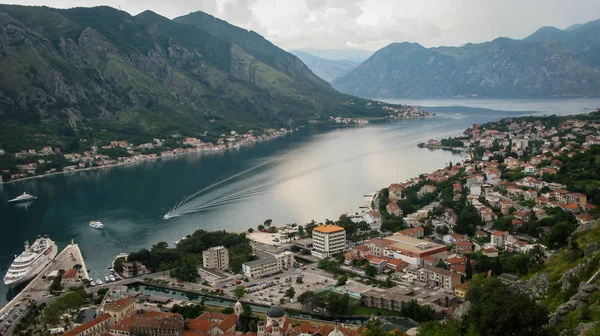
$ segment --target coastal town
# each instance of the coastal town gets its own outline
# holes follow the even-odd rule
[[[154,139],[150,142],[137,145],[126,141],[114,140],[104,145],[93,145],[83,152],[63,153],[63,148],[47,146],[40,149],[24,149],[15,153],[9,153],[0,148],[0,157],[13,157],[22,162],[1,171],[0,178],[0,183],[19,180],[24,178],[59,173],[65,173],[85,169],[95,169],[120,165],[136,163],[159,158],[164,158],[193,153],[201,153],[218,152],[229,149],[233,149],[254,143],[271,140],[285,135],[293,131],[283,128],[278,129],[270,128],[260,133],[252,129],[244,134],[239,134],[235,131],[231,131],[227,134],[221,134],[216,143],[203,141],[195,137],[174,135],[174,145],[167,147],[165,139]],[[48,159],[49,157],[62,160],[57,165],[53,165],[52,159]]]
[[[530,276],[552,263],[560,249],[585,249],[587,254],[595,256],[600,248],[577,247],[569,238],[570,234],[597,229],[599,193],[587,164],[596,164],[600,149],[600,116],[593,113],[579,116],[511,118],[471,127],[460,137],[428,141],[427,145],[457,147],[465,154],[463,162],[448,163],[444,168],[403,181],[392,182],[388,187],[365,197],[365,204],[359,211],[342,215],[335,222],[277,225],[268,219],[243,233],[209,232],[199,230],[172,244],[161,241],[151,248],[117,256],[111,269],[116,279],[94,280],[80,269],[61,270],[44,281],[57,284],[50,296],[59,302],[68,296],[81,295],[74,305],[49,303],[41,315],[32,318],[54,334],[73,336],[130,335],[148,332],[183,335],[235,335],[262,336],[399,334],[417,336],[430,321],[452,321],[466,317],[471,307],[469,289],[480,284],[482,279],[497,279],[505,286],[516,288],[526,287]],[[557,325],[576,307],[566,305],[552,320]],[[566,278],[562,290],[572,293],[573,279]],[[185,142],[195,148],[205,146],[187,137]],[[585,287],[590,293],[598,290],[592,283]],[[10,333],[10,324],[4,321],[3,329]],[[577,276],[585,281],[587,274],[580,271]],[[38,329],[33,323],[24,328]]]
[[[12,153],[0,148],[0,163],[4,162],[0,174],[0,183],[15,181],[38,176],[73,172],[78,170],[95,169],[137,163],[160,158],[166,158],[186,154],[219,152],[281,137],[295,130],[283,128],[269,128],[261,131],[251,130],[243,134],[232,131],[220,134],[216,142],[204,141],[196,137],[192,137],[174,134],[170,140],[155,138],[145,143],[137,144],[122,140],[113,140],[105,144],[92,145],[81,151],[68,151],[64,148],[47,145],[37,149],[33,148],[25,149]],[[390,113],[387,117],[390,120],[403,120],[432,117],[436,114],[429,112],[425,112],[416,107],[406,105],[398,107],[386,106],[381,107]],[[369,123],[369,119],[330,116],[325,120],[308,120],[309,125],[315,125],[364,126]]]

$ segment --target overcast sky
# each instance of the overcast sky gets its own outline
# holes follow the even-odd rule
[[[455,46],[468,42],[479,42],[491,40],[499,36],[523,38],[542,26],[551,25],[563,29],[574,23],[582,23],[600,18],[600,0],[381,0],[52,0],[12,0],[7,2],[31,5],[48,5],[61,8],[106,5],[122,9],[134,15],[148,9],[170,18],[201,10],[223,19],[231,23],[257,32],[284,49],[314,48],[319,49],[356,48],[376,50],[392,42],[417,42],[427,47],[444,45]]]

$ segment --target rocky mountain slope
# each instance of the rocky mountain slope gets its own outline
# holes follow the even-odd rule
[[[32,146],[59,144],[74,138],[78,139],[101,136],[107,138],[166,137],[174,133],[210,137],[232,129],[242,131],[253,128],[299,125],[310,118],[333,115],[380,115],[380,105],[339,93],[326,82],[316,76],[296,57],[275,46],[259,35],[231,25],[201,12],[171,20],[148,11],[135,16],[109,7],[77,8],[62,10],[45,7],[33,7],[2,5],[0,11],[0,148],[13,145]]]
[[[426,48],[418,44],[410,43],[393,43],[377,51],[374,55],[344,76],[332,81],[334,88],[346,93],[367,97],[395,98],[406,97],[448,97],[460,95],[499,96],[511,97],[524,96],[549,96],[600,95],[600,20],[599,20],[565,30],[549,27],[542,28],[524,40],[514,40],[506,38],[499,38],[490,42],[453,47]]]
[[[358,65],[360,63],[344,60],[330,60],[319,57],[300,51],[291,51],[291,53],[295,55],[315,73],[319,77],[328,82],[330,82],[336,78],[343,76]]]

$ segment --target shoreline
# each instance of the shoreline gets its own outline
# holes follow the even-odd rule
[[[194,154],[209,154],[224,153],[230,150],[239,149],[244,146],[254,145],[260,143],[277,139],[294,132],[289,130],[287,133],[281,136],[249,143],[238,144],[237,147],[226,148],[222,149],[198,151],[192,151],[165,156],[147,157],[143,160],[131,162],[124,162],[108,165],[83,168],[70,171],[65,171],[55,172],[21,178],[15,180],[11,180],[0,183],[0,187],[6,184],[16,183],[24,181],[47,177],[52,176],[76,173],[78,172],[98,170],[117,167],[121,166],[134,165],[161,159],[165,159],[187,155]]]

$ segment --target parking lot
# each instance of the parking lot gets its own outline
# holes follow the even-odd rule
[[[5,313],[0,317],[0,324],[1,322],[0,332],[5,334],[11,331],[11,327],[15,324],[17,324],[21,315],[28,309],[30,304],[27,300],[23,302],[18,304],[12,307]]]
[[[320,269],[318,269],[316,264],[311,264],[307,265],[297,264],[295,269],[287,271],[281,274],[249,282],[242,282],[240,285],[246,286],[246,292],[243,299],[249,302],[276,305],[280,305],[280,300],[283,298],[285,302],[282,306],[292,308],[301,309],[302,305],[296,301],[297,297],[301,294],[307,291],[319,291],[331,286],[337,286],[337,281],[331,275]],[[344,286],[338,287],[342,290],[346,290],[356,293],[362,293],[372,288],[360,282],[349,279]],[[290,302],[285,293],[290,286],[295,290],[294,302]],[[224,288],[228,295],[233,296],[237,285]],[[297,283],[298,279],[302,279],[302,283]]]

